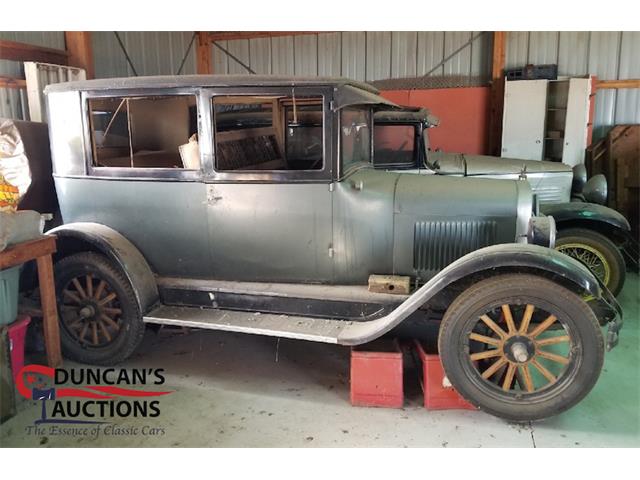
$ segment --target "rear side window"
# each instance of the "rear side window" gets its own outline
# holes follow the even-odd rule
[[[200,156],[197,135],[197,119],[196,98],[192,95],[174,95],[168,96],[127,97],[93,98],[89,99],[90,125],[94,167],[174,169],[200,170]]]
[[[213,98],[215,133],[215,149],[216,167],[218,171],[322,170],[324,159],[323,136],[323,97],[261,96],[217,96]]]
[[[414,126],[410,125],[376,125],[374,128],[374,165],[378,167],[406,166],[415,164],[416,154],[416,130]]]

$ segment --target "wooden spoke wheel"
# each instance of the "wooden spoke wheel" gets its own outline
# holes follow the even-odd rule
[[[60,302],[60,314],[64,328],[81,344],[93,347],[103,347],[114,341],[120,333],[121,329],[120,319],[122,315],[122,310],[118,296],[108,281],[90,273],[85,275],[74,277],[62,288],[62,298]]]
[[[139,344],[144,334],[145,329],[137,299],[131,284],[122,271],[105,256],[91,252],[82,252],[60,259],[54,266],[57,299],[61,326],[60,333],[62,347],[64,355],[79,362],[101,365],[113,365],[127,358]]]
[[[597,319],[581,296],[546,278],[524,273],[499,275],[476,283],[460,294],[447,310],[442,321],[438,342],[440,356],[447,377],[462,396],[475,405],[497,416],[513,421],[532,421],[555,415],[575,405],[591,390],[601,371],[604,354],[604,342]]]
[[[504,304],[490,312],[481,315],[469,336],[469,359],[482,379],[491,385],[517,395],[533,393],[556,383],[565,373],[575,358],[572,354],[572,342],[571,335],[556,316],[542,310],[536,311],[535,305],[514,305]]]

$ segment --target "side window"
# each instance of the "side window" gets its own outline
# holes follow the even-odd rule
[[[372,137],[371,132],[371,113],[369,109],[365,107],[347,107],[342,110],[340,120],[341,124],[340,131],[340,151],[341,169],[342,173],[346,172],[353,166],[359,164],[371,164]]]
[[[376,125],[374,128],[374,166],[388,166],[414,164],[416,156],[416,134],[415,127],[411,125]]]
[[[200,170],[200,156],[197,135],[197,115],[196,98],[192,95],[175,95],[169,96],[127,97],[93,98],[89,99],[90,124],[93,155],[93,166],[98,167],[178,169],[193,170]]]
[[[215,135],[215,147],[216,169],[220,171],[321,170],[323,166],[323,97],[261,96],[215,96],[213,100]]]

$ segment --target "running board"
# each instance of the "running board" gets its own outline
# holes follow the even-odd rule
[[[217,309],[188,307],[160,306],[143,317],[144,323],[149,323],[206,329],[228,331],[253,334],[337,344],[340,334],[354,322],[349,321],[274,314]]]

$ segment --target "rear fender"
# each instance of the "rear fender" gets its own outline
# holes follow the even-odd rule
[[[141,313],[145,314],[159,299],[157,285],[153,272],[145,259],[138,249],[127,239],[123,235],[111,228],[101,224],[85,222],[67,224],[53,229],[47,233],[56,235],[59,253],[64,256],[83,251],[93,251],[103,254],[116,264],[123,272],[132,285]]]

